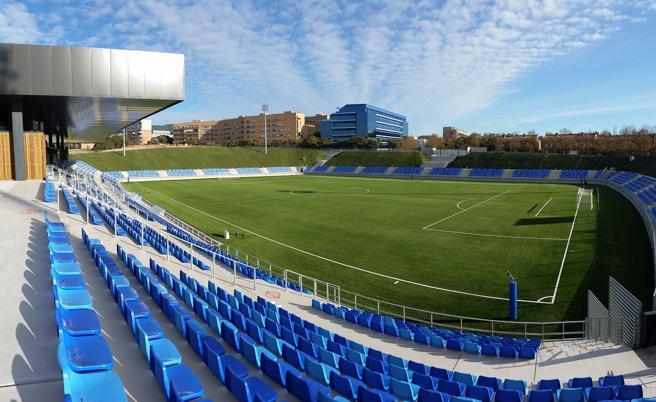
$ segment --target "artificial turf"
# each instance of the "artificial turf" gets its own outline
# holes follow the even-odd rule
[[[507,269],[518,280],[520,300],[547,301],[553,296],[574,215],[576,219],[554,304],[519,303],[519,320],[531,321],[577,320],[586,317],[586,289],[591,288],[604,300],[609,273],[614,275],[642,300],[648,300],[653,283],[649,244],[642,220],[630,203],[613,190],[602,187],[591,211],[589,199],[583,199],[576,215],[578,187],[570,185],[381,179],[307,176],[221,180],[197,180],[130,183],[125,186],[207,233],[219,237],[225,228],[234,234],[227,244],[258,258],[262,267],[269,267],[264,261],[339,285],[342,299],[353,300],[349,291],[395,303],[438,312],[494,319],[506,319],[508,302],[474,295],[507,298]],[[376,302],[359,297],[360,304],[377,309]],[[384,304],[381,310],[400,314],[399,308]],[[425,314],[416,312],[414,317],[429,320]],[[425,286],[444,288],[452,291],[433,289]],[[388,276],[377,276],[364,270]]]

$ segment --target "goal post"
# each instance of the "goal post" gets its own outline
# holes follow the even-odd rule
[[[579,204],[584,205],[588,205],[589,203],[590,209],[591,210],[593,210],[594,206],[594,192],[592,188],[583,188],[579,187],[577,197],[577,207]]]

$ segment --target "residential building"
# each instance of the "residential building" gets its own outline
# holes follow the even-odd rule
[[[153,137],[152,124],[152,120],[144,119],[130,125],[125,129],[127,136],[133,144],[142,145],[147,144],[151,141]]]
[[[263,144],[264,140],[264,113],[253,116],[241,116],[234,118],[219,120],[208,132],[204,142],[208,144],[231,145],[251,143]],[[274,114],[267,114],[266,120],[268,143],[270,144],[278,142],[292,142],[297,140],[300,136],[305,123],[305,114],[292,111],[284,111],[286,112]]]
[[[322,139],[334,142],[342,141],[350,139],[355,136],[373,138],[383,141],[393,140],[397,140],[408,135],[408,123],[405,116],[370,105],[366,104],[347,104],[340,108],[337,112],[330,115],[329,119],[320,122],[320,131]]]
[[[190,122],[180,123],[175,123],[173,126],[173,144],[188,144],[193,145],[201,143],[205,141],[204,137],[207,133],[217,122],[216,120],[200,121],[202,120],[194,120]]]
[[[165,136],[169,137],[173,136],[172,135],[170,130],[153,130],[152,133],[153,137]]]
[[[466,131],[455,127],[450,126],[448,127],[443,127],[443,132],[442,136],[445,141],[450,140],[452,140],[461,137],[465,137],[470,135],[470,133]]]
[[[328,119],[328,115],[324,114],[316,114],[313,116],[305,116],[305,124],[301,132],[301,137],[304,138],[311,136],[320,134],[320,122]]]

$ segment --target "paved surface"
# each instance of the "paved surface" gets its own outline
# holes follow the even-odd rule
[[[0,401],[43,401],[44,395],[63,395],[61,376],[55,354],[57,339],[53,319],[53,311],[42,210],[57,211],[35,200],[40,191],[40,182],[0,182],[0,221],[4,225],[0,235],[0,266],[2,277],[0,320],[6,324],[0,328]],[[588,340],[569,342],[549,342],[541,349],[537,358],[531,361],[475,356],[432,348],[371,331],[312,309],[309,297],[260,282],[254,283],[239,276],[235,283],[242,293],[262,296],[329,330],[385,352],[433,365],[475,374],[527,380],[530,384],[542,378],[558,378],[564,381],[575,376],[600,376],[610,373],[626,375],[628,383],[643,383],[646,396],[656,396],[656,369],[654,365],[654,349],[640,350],[640,356],[628,348]],[[80,216],[74,216],[61,212],[61,219],[67,226],[96,308],[101,316],[103,334],[109,342],[115,357],[114,371],[119,375],[132,401],[159,401],[163,398],[119,311],[82,242],[80,229],[85,225]],[[115,252],[117,241],[146,265],[152,257],[175,273],[181,269],[205,283],[209,279],[231,292],[234,279],[231,271],[218,268],[211,274],[184,266],[174,259],[168,260],[149,248],[142,249],[128,238],[114,238],[106,227],[88,225],[89,236],[100,239],[118,262]],[[163,328],[167,337],[174,342],[182,354],[183,362],[191,366],[206,387],[206,396],[216,401],[235,400],[193,352],[168,320],[141,288],[123,265],[119,264]],[[283,400],[296,400],[278,386],[274,386]],[[249,363],[245,363],[252,375],[258,371]],[[58,396],[48,400],[60,400]]]

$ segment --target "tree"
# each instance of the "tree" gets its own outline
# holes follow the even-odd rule
[[[434,134],[430,136],[426,142],[427,147],[432,148],[440,149],[444,149],[445,148],[445,144],[443,139],[435,134]]]
[[[408,149],[408,150],[417,148],[417,141],[415,137],[409,136],[408,137],[404,137],[398,141],[399,145],[399,148],[404,149]]]

